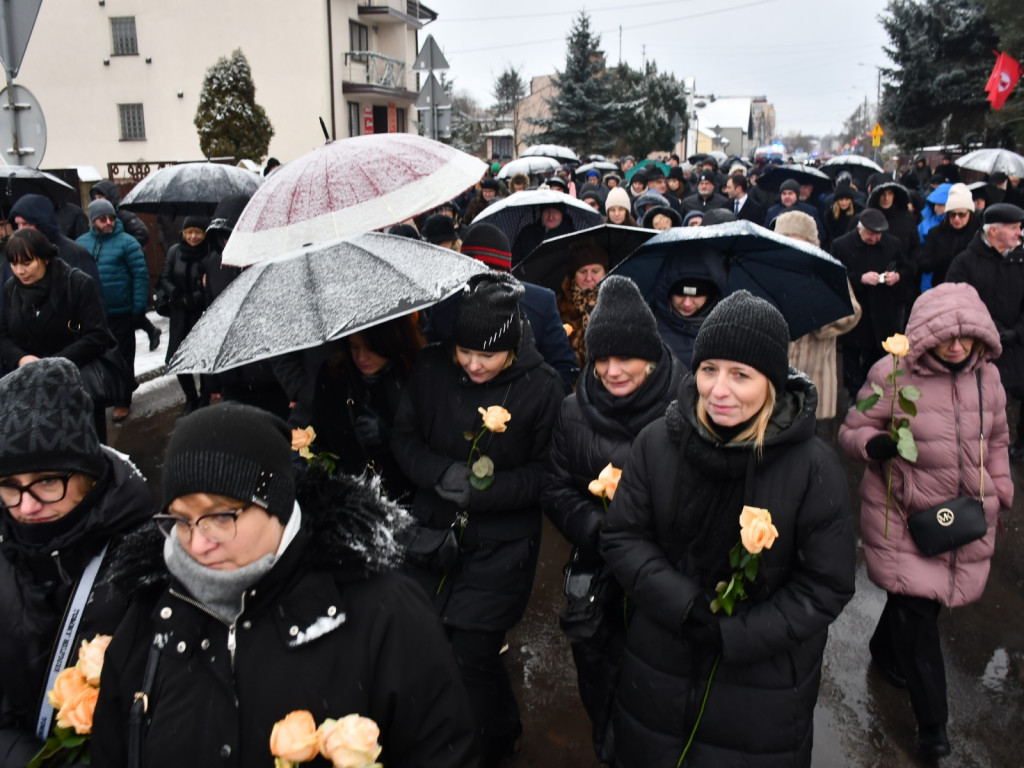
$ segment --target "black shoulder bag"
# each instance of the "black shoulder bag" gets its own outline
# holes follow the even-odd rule
[[[984,507],[984,451],[982,390],[980,369],[976,369],[979,406],[979,467],[980,485],[978,498],[963,495],[906,518],[907,527],[918,549],[924,554],[931,557],[953,550],[983,537],[987,531]],[[956,411],[955,415],[958,457],[958,489],[963,492],[962,454],[960,435],[959,407],[954,400]]]

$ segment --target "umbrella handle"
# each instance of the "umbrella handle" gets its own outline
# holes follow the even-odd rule
[[[329,142],[332,140],[328,132],[324,119],[321,117],[319,117],[319,122],[326,141]]]

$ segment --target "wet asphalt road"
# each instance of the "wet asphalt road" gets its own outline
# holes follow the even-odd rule
[[[968,607],[941,613],[940,622],[949,688],[951,755],[937,763],[945,768],[1021,768],[1024,764],[1024,587],[1024,525],[1020,522],[1024,502],[1019,493],[1012,510],[1004,516],[1005,532],[998,540],[990,578],[982,600]],[[814,768],[864,767],[895,768],[934,765],[916,756],[916,724],[905,692],[893,688],[869,667],[868,641],[884,603],[884,593],[868,581],[862,558],[858,566],[856,595],[831,629],[815,722]],[[523,711],[524,733],[522,751],[509,763],[516,768],[596,768],[589,737],[589,724],[576,693],[575,670],[567,642],[558,629],[557,616],[564,604],[561,570],[570,549],[555,529],[546,522],[534,592],[525,620],[510,634],[506,660]],[[130,455],[147,477],[157,499],[163,450],[181,405],[169,399],[147,413],[143,408],[123,424],[110,426],[109,441],[117,449]],[[859,509],[857,494],[862,468],[846,460],[855,517]],[[1024,465],[1013,466],[1016,487],[1024,477]],[[821,430],[833,446],[837,424]]]

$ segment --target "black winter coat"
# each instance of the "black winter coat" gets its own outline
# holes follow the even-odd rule
[[[29,355],[40,357],[65,357],[80,368],[100,355],[113,344],[97,284],[83,272],[72,268],[56,257],[50,262],[47,272],[49,283],[48,299],[36,308],[26,306],[20,283],[16,277],[10,277],[4,286],[3,312],[0,316],[0,357],[6,370],[13,370],[22,356]],[[77,326],[79,330],[75,333],[70,329]]]
[[[164,540],[159,534],[135,538],[118,577],[135,583],[135,599],[107,651],[93,732],[92,763],[93,768],[122,768],[128,763],[128,713],[135,693],[142,687],[145,667],[156,637],[162,641],[142,735],[142,767],[149,768],[192,766],[270,766],[269,738],[274,723],[293,710],[309,710],[317,723],[354,713],[373,719],[380,728],[381,762],[389,768],[439,767],[469,768],[477,762],[471,714],[445,637],[427,600],[413,582],[393,572],[381,554],[381,542],[392,538],[385,519],[398,511],[383,504],[370,486],[345,475],[329,478],[322,470],[300,473],[296,491],[302,514],[300,530],[271,570],[245,596],[243,611],[231,627],[202,607],[168,573],[161,554]],[[329,765],[319,757],[310,766]]]
[[[792,369],[786,391],[778,397],[760,461],[748,444],[722,444],[698,424],[694,410],[696,388],[692,376],[683,380],[678,401],[636,438],[601,536],[601,550],[635,607],[620,677],[615,725],[617,764],[626,768],[675,766],[694,723],[716,653],[712,646],[691,644],[680,631],[694,601],[711,591],[716,574],[707,572],[707,556],[696,538],[685,537],[682,528],[694,524],[683,515],[693,497],[715,491],[736,504],[701,512],[696,525],[718,527],[727,548],[739,540],[739,516],[743,503],[768,509],[779,534],[772,548],[764,550],[750,599],[738,603],[733,617],[720,617],[722,649],[701,723],[685,765],[721,767],[810,766],[813,718],[828,627],[854,592],[855,546],[846,477],[834,452],[814,435],[816,394],[810,380]],[[718,573],[729,571],[726,551],[713,565]],[[757,716],[737,719],[744,711]]]
[[[1003,386],[1008,391],[1024,388],[1024,249],[1018,248],[1004,257],[988,245],[980,231],[975,234],[966,250],[955,257],[947,272],[945,281],[969,283],[974,287],[985,304],[1002,338],[1005,331],[1011,330],[1017,333],[1017,339],[1004,341],[1002,353],[995,361],[1000,372]]]
[[[901,330],[899,326],[898,304],[902,298],[896,290],[903,281],[910,279],[910,270],[899,242],[896,238],[884,233],[876,245],[865,244],[858,230],[854,228],[832,244],[831,254],[846,266],[849,280],[856,298],[863,310],[861,319],[850,335],[850,339],[864,348],[878,349],[878,357],[882,357],[881,342],[887,337]],[[866,285],[861,281],[864,273],[873,271],[879,273],[896,270],[900,275],[900,282],[894,286],[882,285]]]
[[[958,231],[951,226],[948,216],[929,231],[925,241],[919,265],[921,273],[932,272],[932,286],[938,285],[946,281],[946,274],[950,265],[957,255],[968,248],[976,232],[980,231],[980,222],[978,216],[972,213],[968,224]]]
[[[109,449],[104,449],[108,473],[64,520],[75,518],[72,526],[66,529],[61,520],[44,526],[56,529],[52,538],[33,544],[20,540],[16,530],[28,527],[16,524],[6,512],[0,512],[0,612],[5,628],[0,640],[0,768],[22,768],[42,745],[35,737],[34,733],[53,646],[62,626],[65,610],[74,595],[74,588],[85,567],[109,540],[110,544],[79,626],[74,647],[98,634],[112,634],[127,608],[127,596],[104,581],[124,534],[147,521],[154,512],[146,481],[126,459]],[[73,651],[66,666],[71,666],[78,660]]]
[[[495,466],[493,486],[484,491],[471,490],[468,518],[456,571],[446,579],[448,587],[438,600],[444,624],[475,631],[504,631],[520,621],[532,588],[541,524],[539,501],[550,436],[565,392],[557,375],[543,360],[527,336],[513,364],[486,383],[474,384],[453,359],[450,344],[429,346],[422,352],[403,394],[393,426],[391,449],[402,471],[418,487],[411,511],[422,524],[435,528],[447,528],[455,521],[459,508],[436,494],[433,488],[450,465],[466,465],[471,445],[463,434],[480,430],[482,422],[478,409],[499,404],[511,413],[505,433],[484,435],[477,448],[493,460]],[[433,595],[440,577],[423,584]]]
[[[168,363],[185,337],[201,316],[207,305],[204,280],[208,250],[206,241],[194,248],[184,241],[170,247],[157,287],[169,299],[170,315],[168,347],[165,359]]]

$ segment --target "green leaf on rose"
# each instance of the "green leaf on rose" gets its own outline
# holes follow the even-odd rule
[[[915,403],[904,397],[904,393],[901,389],[898,396],[898,402],[902,411],[910,416],[917,416],[917,409]]]
[[[884,396],[884,391],[882,387],[876,382],[871,382],[871,387],[874,393],[880,397]]]
[[[871,409],[880,399],[880,395],[876,393],[868,396],[860,400],[856,403],[856,410],[862,413]]]
[[[897,450],[899,455],[906,460],[912,462],[916,462],[918,455],[918,449],[912,433],[909,428],[904,427],[897,430],[898,439],[897,440]]]
[[[494,481],[493,475],[489,475],[481,478],[473,474],[472,473],[469,480],[471,486],[478,491],[486,491],[493,485]]]
[[[493,475],[495,466],[493,462],[487,455],[481,455],[479,459],[472,464],[471,471],[473,476],[482,479]]]
[[[463,433],[464,440],[472,442],[475,439],[476,435],[475,431],[467,431]]]
[[[898,376],[902,376],[906,374],[906,370],[904,369],[898,369],[894,371],[892,375],[898,377]]]
[[[743,573],[747,581],[751,582],[755,579],[758,570],[759,556],[752,556],[744,568]]]
[[[902,396],[911,401],[917,401],[922,395],[921,391],[915,385],[907,385],[901,388],[900,392]]]

